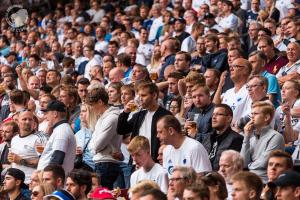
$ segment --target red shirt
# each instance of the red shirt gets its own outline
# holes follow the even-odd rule
[[[265,65],[265,69],[270,73],[276,75],[280,68],[284,66],[288,63],[288,59],[282,56],[280,56],[276,55],[275,57],[270,60],[270,62]]]

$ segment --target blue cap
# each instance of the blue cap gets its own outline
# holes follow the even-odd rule
[[[44,197],[43,199],[45,200],[49,200],[54,197],[55,198],[57,198],[59,200],[75,200],[75,199],[68,191],[64,190],[57,190],[55,191],[51,194]]]

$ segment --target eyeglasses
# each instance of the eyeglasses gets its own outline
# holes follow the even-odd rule
[[[170,178],[169,181],[170,182],[176,181],[175,182],[186,179],[185,177],[179,177],[177,178]]]
[[[32,191],[32,196],[36,197],[40,194],[39,193],[38,191]]]
[[[257,84],[253,85],[248,85],[247,84],[246,89],[249,90],[256,87],[262,86],[262,84]]]
[[[174,109],[179,107],[178,106],[170,106],[170,109]]]

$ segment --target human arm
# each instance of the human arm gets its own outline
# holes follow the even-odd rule
[[[285,83],[284,82],[291,80],[296,80],[300,78],[300,76],[298,72],[293,72],[289,74],[278,78],[279,85],[281,86]]]
[[[293,142],[298,139],[298,135],[299,133],[297,131],[293,130],[291,119],[292,119],[290,106],[287,104],[283,104],[282,106],[282,110],[285,114],[284,123],[285,127],[284,131],[284,135],[285,143]]]
[[[103,119],[102,123],[97,123],[91,141],[90,139],[89,148],[92,150],[96,153],[99,152],[105,148],[112,142],[112,138],[113,138],[117,135],[117,131],[116,129],[118,121],[118,115],[115,113],[110,113],[110,116]]]
[[[11,152],[10,154],[9,152],[8,158],[9,156],[9,161],[14,163],[28,167],[35,168],[37,167],[39,160],[39,158],[30,158],[26,159],[16,154]]]
[[[135,116],[137,115],[135,113],[129,121],[128,119],[130,112],[129,105],[125,105],[124,111],[120,114],[117,120],[117,133],[120,135],[126,135],[131,133],[133,129],[133,125],[135,119],[136,120]]]
[[[228,74],[227,70],[226,72],[225,70],[221,75],[220,79],[219,84],[216,91],[214,96],[213,103],[216,104],[216,105],[221,103],[222,101],[221,97],[222,91],[222,89],[225,83],[226,77]]]
[[[240,154],[241,154],[244,159],[245,168],[246,167],[248,167],[248,164],[252,162],[251,155],[251,149],[250,142],[251,136],[253,133],[254,127],[253,122],[251,119],[246,125],[244,128],[244,137],[242,146]]]

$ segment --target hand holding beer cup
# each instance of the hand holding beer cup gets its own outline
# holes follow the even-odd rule
[[[44,150],[44,146],[45,148],[44,144],[38,143],[35,145],[36,152],[40,154],[42,154]]]
[[[8,157],[8,161],[11,163],[18,163],[19,165],[19,163],[22,158],[16,154],[12,152],[11,147],[9,150]]]
[[[195,137],[197,133],[197,122],[199,114],[198,116],[197,114],[193,112],[189,112],[188,114],[188,118],[185,123],[184,127],[187,131],[187,133],[190,137],[195,138]]]
[[[11,148],[9,148],[8,158],[7,156],[7,158],[10,163],[13,163],[14,159],[13,158],[13,154]]]
[[[126,104],[124,108],[124,112],[126,112],[127,113],[136,111],[138,108],[138,106],[134,100],[129,101],[127,104]]]
[[[82,155],[83,153],[82,147],[78,146],[76,148],[76,155]]]

